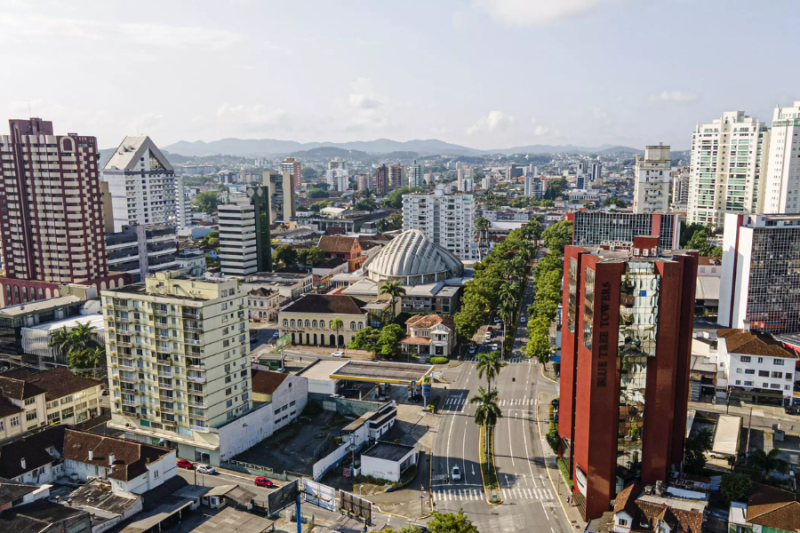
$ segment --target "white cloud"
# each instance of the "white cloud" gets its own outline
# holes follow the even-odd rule
[[[233,106],[228,103],[224,103],[217,109],[216,114],[217,117],[222,117],[226,116],[237,115],[244,111],[244,105]]]
[[[386,96],[379,94],[370,78],[359,77],[351,85],[351,92],[348,98],[348,105],[356,111],[350,121],[344,128],[348,131],[354,131],[367,130],[373,128],[385,128],[390,124],[389,116],[397,108],[397,103],[391,102]]]
[[[603,5],[612,5],[621,3],[621,0],[474,0],[473,8],[485,11],[494,19],[511,26],[521,27],[548,24],[567,17],[575,16]]]
[[[547,127],[540,125],[539,125],[535,127],[534,131],[534,135],[537,136],[547,136],[551,131],[551,129]]]
[[[378,95],[370,79],[361,77],[351,84],[351,93],[349,96],[349,105],[355,108],[364,110],[375,109],[383,105],[385,99]]]
[[[487,116],[479,119],[471,126],[465,132],[470,135],[483,132],[489,132],[489,133],[507,128],[515,119],[511,116],[506,114],[501,111],[491,111]]]
[[[593,107],[593,116],[594,120],[602,124],[608,126],[611,122],[610,118],[605,110],[599,107]]]
[[[648,98],[652,102],[674,103],[681,104],[686,104],[695,102],[699,100],[700,96],[694,93],[676,90],[671,91],[664,91],[659,94],[653,94]]]
[[[271,109],[262,104],[256,104],[252,106],[236,105],[232,105],[228,103],[223,103],[216,111],[216,116],[218,120],[233,127],[241,131],[248,132],[254,132],[267,131],[276,128],[287,130],[293,129],[291,118],[286,110],[280,108],[276,109]]]
[[[351,106],[360,109],[374,109],[379,107],[383,104],[381,102],[375,99],[363,94],[351,94],[349,97],[349,102]]]
[[[15,40],[58,38],[77,39],[98,42],[112,42],[116,40],[138,45],[159,47],[190,48],[194,50],[223,50],[241,42],[241,36],[234,32],[198,26],[173,26],[157,24],[122,23],[112,23],[83,19],[57,18],[29,16],[6,15],[0,15],[0,37],[6,37]]]

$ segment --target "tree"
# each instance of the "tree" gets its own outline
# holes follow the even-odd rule
[[[278,247],[273,254],[273,261],[275,264],[285,268],[292,268],[297,266],[298,262],[298,253],[296,249],[290,245],[286,244]]]
[[[338,340],[340,328],[341,330],[344,326],[343,322],[338,316],[331,321],[330,327],[335,330],[336,334],[336,337],[337,341],[336,346],[339,347]]]
[[[469,341],[483,324],[488,320],[490,308],[490,301],[483,295],[465,291],[465,295],[462,301],[461,309],[457,312],[454,318],[458,335],[464,342]]]
[[[381,287],[379,291],[380,295],[389,295],[391,299],[392,320],[396,319],[395,310],[396,301],[398,297],[406,295],[405,289],[401,286],[400,281],[386,281]]]
[[[219,204],[219,200],[218,191],[210,191],[206,192],[200,193],[195,196],[195,203],[202,212],[209,214],[216,212]]]
[[[478,232],[478,243],[479,261],[482,260],[483,241],[485,232],[489,230],[490,224],[487,218],[481,217],[475,218],[475,228]]]
[[[64,327],[53,332],[48,346],[56,347],[61,354],[66,356],[69,367],[82,369],[99,367],[105,359],[105,351],[96,340],[96,329],[88,322],[78,322],[77,326],[69,330]]]
[[[356,204],[356,209],[360,211],[366,211],[371,212],[376,209],[376,205],[374,200],[370,198],[364,198],[366,199],[359,200]]]
[[[311,203],[310,210],[313,212],[318,212],[327,207],[333,204],[333,202],[331,201],[323,200],[325,201],[316,202],[312,204]]]
[[[412,524],[408,524],[399,530],[387,529],[382,530],[382,533],[425,533],[425,530],[420,526]]]
[[[701,476],[706,463],[705,453],[711,450],[713,445],[713,434],[710,429],[704,428],[693,437],[686,439],[684,446],[684,472]]]
[[[405,331],[399,324],[390,324],[382,329],[376,344],[376,349],[383,357],[397,357],[400,353],[399,342],[405,337]]]
[[[315,169],[311,167],[302,167],[301,171],[301,175],[304,182],[309,182],[314,180],[319,177],[319,172]],[[314,186],[318,185],[318,182],[311,185]],[[327,187],[327,183],[323,183]]]
[[[720,492],[724,502],[729,505],[732,502],[747,502],[749,497],[754,491],[752,479],[746,474],[732,474],[723,474],[720,485]]]
[[[476,368],[479,380],[485,376],[487,380],[487,386],[491,391],[491,381],[497,377],[503,367],[507,364],[505,361],[501,361],[495,352],[482,352],[478,354],[477,359]]]
[[[781,452],[779,448],[774,448],[767,452],[762,449],[758,448],[751,452],[747,462],[750,467],[761,470],[764,474],[766,479],[769,479],[770,472],[775,471],[784,474],[788,473],[789,469],[789,464],[784,460],[779,457]]]
[[[571,221],[561,221],[550,226],[544,230],[542,236],[546,247],[553,253],[562,256],[564,251],[564,246],[572,244],[573,224]]]
[[[489,461],[489,446],[491,429],[496,425],[498,420],[503,417],[502,412],[497,403],[498,399],[498,392],[496,389],[488,391],[481,386],[479,386],[477,394],[470,399],[470,404],[478,404],[474,416],[474,420],[477,425],[484,427],[485,442],[487,461]]]
[[[313,199],[326,198],[329,196],[327,190],[320,188],[311,188],[307,193],[307,197]]]
[[[326,261],[326,256],[324,251],[320,248],[315,246],[307,249],[301,249],[297,251],[297,259],[299,264],[315,266],[318,266]]]
[[[545,364],[550,361],[551,347],[546,328],[543,330],[538,328],[529,334],[529,339],[526,348],[526,350],[528,357],[534,357],[539,360],[540,363]]]
[[[379,233],[401,229],[403,225],[403,218],[401,213],[393,213],[387,218],[383,218],[378,220],[377,225],[377,229]]]
[[[369,326],[364,329],[359,331],[348,346],[349,349],[360,350],[375,351],[377,343],[382,331]]]
[[[611,206],[615,206],[621,208],[625,208],[626,204],[624,200],[620,198],[614,197],[607,197],[604,201],[602,205],[605,207]]]
[[[528,239],[533,241],[537,241],[541,239],[542,232],[543,230],[541,222],[538,218],[532,218],[522,229],[524,237]]]
[[[394,190],[386,195],[383,200],[382,205],[384,207],[398,209],[402,208],[402,197],[404,194],[408,194],[412,192],[412,189],[405,187]]]
[[[714,246],[709,241],[711,233],[709,228],[704,227],[704,228],[695,231],[687,243],[685,248],[698,250],[700,256],[709,257],[720,257],[722,254],[722,250],[721,246]]]
[[[680,246],[682,249],[687,247],[686,246],[689,241],[697,231],[708,229],[706,225],[699,223],[695,223],[687,224],[684,222],[681,227],[680,238]]]
[[[479,533],[477,527],[472,524],[464,513],[462,508],[457,514],[451,513],[441,513],[435,510],[432,514],[432,517],[427,524],[431,533]]]

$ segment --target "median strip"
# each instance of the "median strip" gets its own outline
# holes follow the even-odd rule
[[[485,440],[485,428],[481,425],[479,435],[480,465],[482,481],[485,495],[491,494],[491,498],[487,498],[487,502],[494,505],[498,505],[504,502],[498,495],[499,494],[493,443],[493,438],[489,438],[489,456],[491,459],[491,467],[487,462]]]

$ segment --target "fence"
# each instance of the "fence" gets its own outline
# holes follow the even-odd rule
[[[370,411],[377,411],[383,406],[385,402],[377,402],[361,400],[341,398],[328,398],[322,402],[324,410],[336,412],[343,415],[353,415],[359,417]]]

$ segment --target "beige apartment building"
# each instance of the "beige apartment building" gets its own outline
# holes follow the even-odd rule
[[[252,407],[249,350],[247,297],[236,280],[189,278],[172,271],[157,273],[141,283],[102,292],[111,397],[112,420],[108,426],[124,431],[126,437],[146,442],[156,439],[177,450],[179,457],[220,464],[220,429],[248,413]]]

